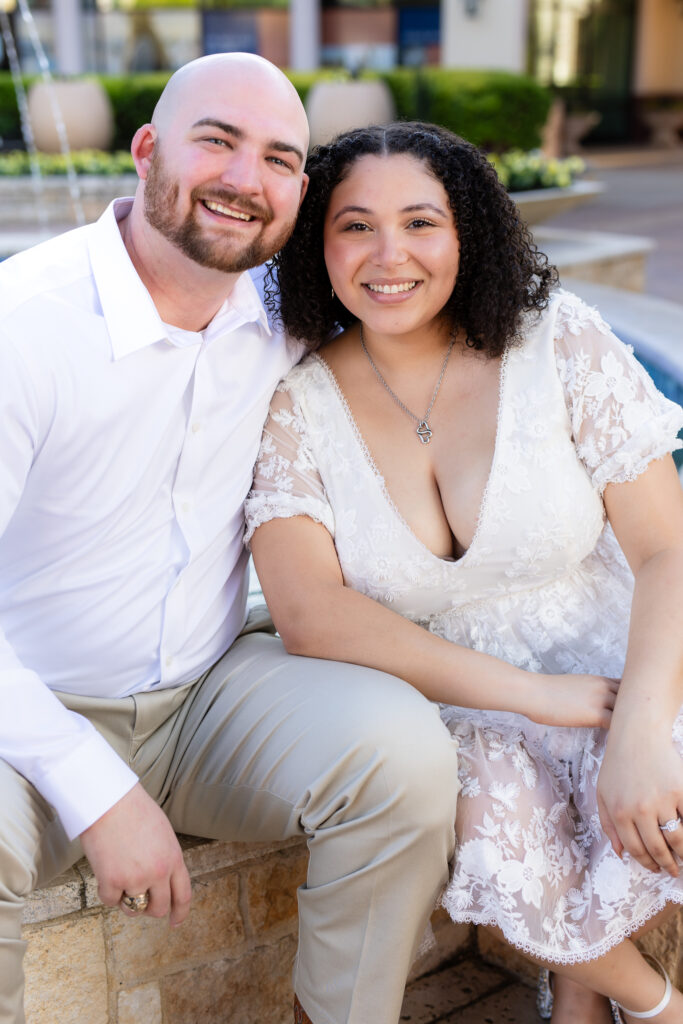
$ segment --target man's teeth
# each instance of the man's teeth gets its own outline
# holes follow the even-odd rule
[[[216,202],[205,200],[204,205],[213,212],[215,212],[238,219],[246,221],[251,221],[253,217],[247,214],[228,207]]]
[[[416,281],[412,281],[399,284],[386,285],[372,284],[368,284],[367,287],[373,292],[385,294],[395,294],[409,291],[415,288],[418,282]]]

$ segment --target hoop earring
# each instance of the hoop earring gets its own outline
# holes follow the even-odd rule
[[[331,297],[333,301],[335,298],[335,292],[333,286],[331,289]]]

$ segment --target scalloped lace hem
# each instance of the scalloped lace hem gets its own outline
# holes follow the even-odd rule
[[[592,961],[605,955],[643,927],[648,921],[659,913],[669,904],[683,905],[683,892],[673,890],[657,901],[646,914],[639,915],[637,919],[604,938],[598,943],[594,943],[579,952],[571,952],[563,953],[539,942],[525,941],[510,933],[509,925],[494,916],[481,913],[458,911],[453,912],[445,894],[439,904],[448,912],[453,922],[497,927],[502,933],[507,943],[521,952],[539,959],[545,963],[560,964],[573,964]]]
[[[635,481],[647,469],[651,462],[658,460],[673,452],[683,448],[683,442],[679,439],[672,440],[668,437],[662,437],[654,449],[641,456],[628,467],[622,466],[618,468],[609,461],[595,471],[593,478],[593,484],[601,497],[608,484],[612,483],[616,484]]]

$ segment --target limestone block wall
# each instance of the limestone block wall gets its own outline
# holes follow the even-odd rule
[[[177,930],[170,931],[166,922],[149,918],[132,919],[99,904],[94,877],[85,860],[28,900],[25,913],[26,965],[26,1024],[264,1024],[292,1024],[291,972],[297,945],[296,888],[306,880],[307,849],[302,839],[276,844],[219,843],[183,837],[182,844],[193,887],[193,902],[189,917]],[[474,947],[472,927],[452,925],[443,912],[436,912],[432,922],[436,943],[413,967],[413,978],[429,972],[465,949]]]

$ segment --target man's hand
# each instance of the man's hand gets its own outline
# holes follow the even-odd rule
[[[190,880],[176,836],[166,816],[141,786],[139,783],[80,836],[84,852],[97,879],[100,898],[105,906],[117,906],[124,892],[134,896],[149,891],[149,903],[145,913],[154,917],[163,917],[169,914],[171,927],[180,924],[188,914],[191,898]]]

